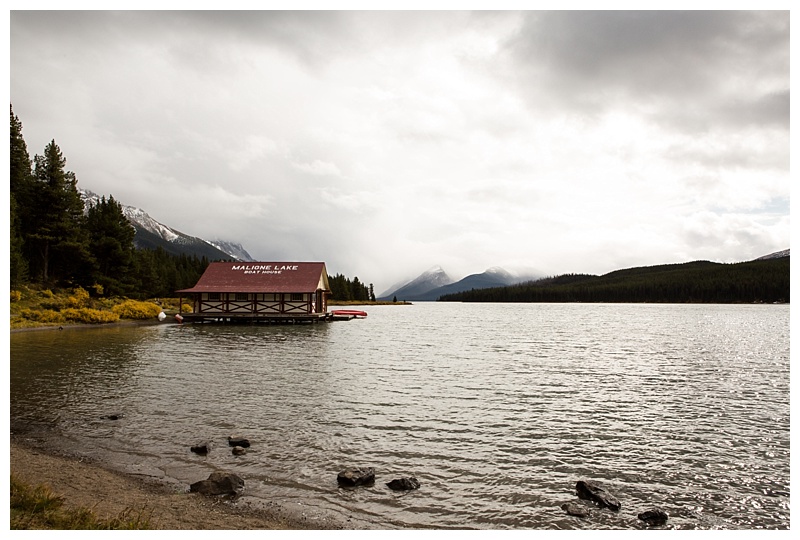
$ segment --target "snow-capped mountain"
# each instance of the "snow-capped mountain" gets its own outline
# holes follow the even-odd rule
[[[510,272],[500,267],[491,267],[482,273],[470,275],[456,282],[452,281],[438,265],[427,271],[412,281],[402,286],[396,286],[379,299],[384,300],[390,300],[394,299],[412,301],[435,301],[441,296],[471,290],[506,286],[535,279],[537,275],[521,276]]]
[[[239,243],[217,239],[209,242],[213,246],[239,260],[245,262],[253,262],[256,260],[246,251],[244,247]]]
[[[507,284],[511,284],[516,282],[519,278],[514,274],[498,266],[496,266],[488,269],[482,274],[488,276],[495,278],[498,281],[506,282]]]
[[[480,289],[509,286],[519,282],[531,280],[533,276],[521,277],[511,273],[500,267],[493,267],[488,269],[484,273],[470,275],[456,282],[430,290],[418,297],[417,300],[424,301],[435,301],[440,297],[447,294],[453,294],[474,289]]]
[[[785,257],[790,257],[790,249],[785,250],[779,251],[771,254],[760,257],[755,260],[764,260],[780,258]]]
[[[395,289],[391,289],[382,295],[381,299],[386,300],[390,300],[396,297],[399,300],[417,300],[419,296],[433,289],[452,283],[453,281],[440,266],[434,266],[421,274],[421,275],[407,283]]]
[[[212,242],[196,237],[188,235],[161,223],[151,217],[142,209],[120,203],[123,213],[135,229],[134,246],[140,249],[153,249],[160,247],[171,254],[181,254],[194,255],[201,257],[205,256],[210,260],[233,259],[246,262],[250,262],[254,260],[240,244],[228,241],[218,240]],[[101,196],[88,190],[78,189],[86,209],[100,202]]]

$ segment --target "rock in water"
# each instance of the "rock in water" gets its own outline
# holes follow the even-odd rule
[[[589,509],[582,505],[574,502],[568,502],[561,505],[561,508],[566,511],[568,515],[583,518],[589,517],[590,513]]]
[[[240,477],[232,473],[224,472],[214,472],[209,475],[208,479],[196,482],[190,485],[190,492],[195,492],[207,495],[237,495],[244,487],[244,480]]]
[[[250,447],[250,443],[248,439],[241,437],[229,436],[228,438],[229,446],[233,447],[238,446],[243,447],[241,448],[246,448]]]
[[[412,490],[420,488],[420,482],[416,478],[412,477],[407,477],[405,478],[400,478],[392,480],[386,484],[390,489],[398,491],[407,490]]]
[[[585,481],[581,480],[576,483],[576,493],[579,498],[592,501],[602,507],[606,507],[615,511],[619,511],[621,507],[620,502],[611,494],[597,484],[591,481]]]
[[[208,454],[211,448],[210,442],[205,442],[203,443],[199,443],[195,445],[190,447],[190,450],[194,453],[202,455]]]
[[[348,469],[337,474],[337,481],[340,486],[352,487],[359,486],[366,486],[374,484],[375,476],[373,468],[357,468],[355,469]]]
[[[664,511],[660,509],[656,508],[641,513],[637,516],[640,520],[644,521],[648,526],[659,526],[663,525],[667,522],[668,518],[668,514]]]

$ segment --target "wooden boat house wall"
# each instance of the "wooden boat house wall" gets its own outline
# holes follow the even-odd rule
[[[188,295],[192,302],[192,313],[178,312],[182,319],[188,322],[212,320],[224,322],[312,322],[325,319],[327,312],[327,300],[331,293],[325,264],[321,262],[247,262],[211,262],[194,287],[175,291],[182,296],[179,304],[183,305],[183,295]]]

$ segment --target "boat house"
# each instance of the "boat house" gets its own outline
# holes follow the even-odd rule
[[[313,322],[326,319],[329,315],[327,311],[327,300],[331,293],[325,264],[321,262],[211,262],[194,287],[175,291],[181,296],[179,304],[183,305],[183,295],[188,295],[191,300],[192,313],[179,312],[179,320],[192,321],[242,322],[273,322],[280,323]]]

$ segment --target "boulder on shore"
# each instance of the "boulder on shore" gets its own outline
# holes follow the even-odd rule
[[[615,511],[619,511],[621,507],[620,501],[603,488],[594,482],[581,480],[576,483],[576,493],[579,498],[592,501],[601,507],[605,507]]]
[[[196,492],[205,495],[237,495],[244,487],[244,480],[236,474],[216,471],[210,474],[208,479],[196,482],[190,485],[190,492]]]
[[[337,474],[337,481],[340,486],[352,487],[359,486],[366,486],[373,485],[375,480],[374,470],[371,468],[357,468],[353,469],[347,469]]]
[[[659,508],[655,508],[641,513],[637,516],[640,520],[644,521],[648,526],[660,526],[665,524],[668,520],[668,514],[663,510]]]
[[[418,489],[420,486],[420,482],[416,478],[412,477],[405,477],[392,480],[386,484],[389,488],[396,491],[411,490]]]

